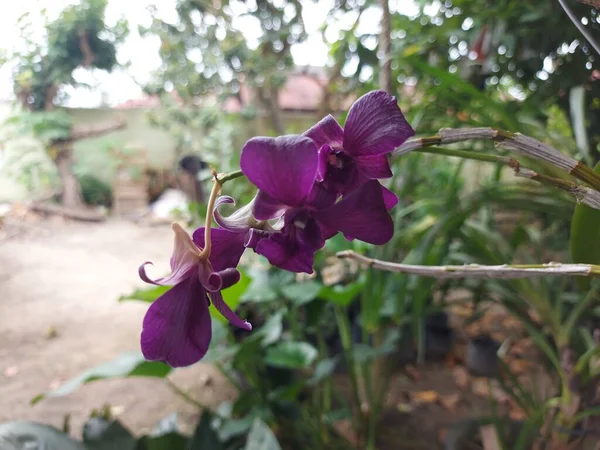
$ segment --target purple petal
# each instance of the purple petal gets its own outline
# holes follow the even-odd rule
[[[283,214],[288,207],[264,192],[259,190],[254,200],[252,212],[254,216],[257,220],[267,220],[279,217]]]
[[[145,358],[150,361],[163,361],[174,367],[182,367],[196,363],[206,354],[211,340],[211,323],[206,294],[197,277],[191,277],[175,286],[152,303],[144,318],[141,336],[141,347]]]
[[[255,252],[266,257],[272,265],[296,273],[304,272],[309,274],[313,272],[314,257],[316,250],[310,247],[300,248],[296,246],[291,246],[286,238],[281,236],[283,233],[275,233],[267,239],[261,240],[256,247]]]
[[[282,204],[289,206],[300,206],[309,193],[317,175],[318,155],[318,149],[311,139],[302,136],[290,135],[275,138],[261,137],[251,139],[243,146],[240,163],[241,169],[248,179],[262,191]]]
[[[233,268],[237,266],[245,248],[244,243],[246,236],[246,232],[236,233],[219,228],[211,228],[211,253],[209,259],[214,271],[219,272],[228,268]],[[205,228],[203,227],[194,231],[193,236],[193,240],[198,247],[204,248],[205,238]]]
[[[344,129],[343,147],[347,152],[355,157],[360,156],[369,156],[389,153],[404,142],[408,138],[414,135],[414,132],[406,120],[397,104],[396,98],[383,91],[372,91],[358,99],[352,106],[348,114]]]
[[[334,147],[341,147],[342,145],[344,133],[343,129],[332,115],[328,115],[315,125],[304,133],[303,135],[311,138],[318,148],[322,147],[324,145],[328,145]]]
[[[244,244],[246,248],[250,248],[255,249],[258,243],[261,240],[269,237],[271,233],[267,231],[255,229],[250,229],[248,233]]]
[[[329,163],[329,157],[334,150],[330,145],[326,144],[319,149],[318,169],[317,174],[317,181],[322,182],[325,178],[327,174],[327,170]]]
[[[337,199],[337,193],[334,191],[326,189],[323,184],[319,183],[315,183],[307,199],[307,206],[314,209],[318,210],[326,208],[332,205]]]
[[[256,244],[255,252],[266,257],[272,265],[290,271],[312,273],[315,252],[326,244],[319,225],[310,215],[309,211],[300,209],[286,214],[286,224],[281,232],[271,234],[268,239],[263,239]]]
[[[175,236],[174,243],[174,250],[170,260],[171,272],[169,276],[153,280],[149,278],[146,272],[145,266],[152,263],[146,262],[140,266],[138,271],[141,279],[148,283],[158,285],[175,285],[181,282],[197,270],[198,264],[198,256],[200,251],[194,243],[187,232],[179,225],[175,223],[172,226]]]
[[[252,331],[252,325],[248,322],[239,318],[229,307],[224,300],[221,292],[214,292],[209,294],[213,305],[221,314],[224,317],[233,325],[248,331]]]
[[[217,198],[214,207],[214,219],[220,227],[228,231],[238,233],[245,232],[249,229],[249,224],[253,221],[252,215],[252,211],[254,204],[254,199],[248,204],[232,213],[229,217],[223,217],[217,209],[224,204],[231,204],[235,205],[235,202],[233,198],[229,196],[221,196]]]
[[[305,221],[303,228],[297,229],[295,233],[295,238],[298,246],[303,247],[301,248],[309,247],[317,250],[321,248],[325,245],[325,240],[322,235],[320,226],[314,218],[311,217]]]
[[[399,200],[395,193],[394,193],[385,187],[381,185],[381,189],[383,196],[385,206],[388,211],[390,210],[397,205]]]
[[[345,195],[342,200],[329,208],[315,213],[315,218],[328,229],[337,230],[348,236],[373,244],[381,245],[389,241],[393,235],[394,231],[393,221],[386,209],[380,183],[375,180],[371,180],[349,194]]]
[[[217,292],[221,290],[232,286],[237,283],[240,279],[240,272],[236,269],[232,268],[228,268],[219,272],[212,272],[208,277],[207,282],[205,286],[208,291],[212,293]]]
[[[371,179],[389,178],[393,175],[387,157],[384,155],[376,155],[374,156],[359,156],[355,158],[355,161],[357,168],[362,174]]]

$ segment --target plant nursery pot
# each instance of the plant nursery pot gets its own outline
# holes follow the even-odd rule
[[[449,325],[448,315],[444,312],[440,312],[427,317],[425,324],[425,357],[427,361],[444,360],[452,350],[454,338],[454,332]]]
[[[471,374],[476,376],[492,378],[497,376],[499,372],[499,359],[497,354],[500,344],[488,335],[480,335],[468,341],[466,352],[466,360],[465,365]]]

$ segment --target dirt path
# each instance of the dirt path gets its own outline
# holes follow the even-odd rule
[[[61,425],[65,415],[70,413],[74,433],[78,434],[82,423],[92,409],[109,403],[122,420],[136,432],[148,431],[158,420],[177,410],[185,426],[193,421],[196,410],[171,392],[161,380],[140,379],[114,380],[89,384],[70,396],[45,400],[33,407],[28,404],[31,398],[88,368],[112,359],[122,352],[139,349],[140,325],[147,306],[136,302],[117,303],[118,296],[144,284],[137,277],[137,268],[142,261],[155,261],[157,273],[167,270],[172,247],[171,227],[143,227],[117,220],[97,225],[69,224],[51,227],[43,236],[14,238],[0,243],[0,421],[26,419]],[[173,380],[206,403],[217,404],[232,393],[212,367],[199,365],[174,373]],[[57,330],[53,338],[50,329]]]

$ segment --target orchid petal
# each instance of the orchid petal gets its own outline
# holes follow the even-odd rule
[[[368,178],[373,179],[389,178],[393,175],[387,157],[384,155],[377,155],[373,156],[359,156],[354,158],[358,170]]]
[[[240,163],[241,169],[248,179],[262,191],[282,204],[289,206],[300,206],[309,193],[317,175],[318,155],[318,149],[311,139],[301,136],[289,135],[275,138],[261,137],[251,139],[243,146]]]
[[[328,115],[315,125],[305,132],[304,135],[310,138],[319,147],[327,144],[333,147],[342,147],[344,132],[340,125],[332,115]]]
[[[141,347],[145,358],[150,361],[163,361],[173,367],[182,367],[196,363],[206,354],[211,340],[211,322],[205,290],[196,277],[189,277],[165,293],[152,303],[144,318],[141,339]]]
[[[221,228],[231,232],[238,233],[247,231],[253,219],[252,215],[252,211],[254,204],[254,199],[246,205],[232,213],[229,217],[224,217],[218,212],[219,207],[225,204],[231,204],[235,205],[235,202],[233,198],[229,196],[221,196],[216,199],[214,207],[214,211],[213,215],[216,222]]]
[[[381,245],[389,241],[393,235],[394,231],[393,221],[386,209],[380,183],[374,179],[365,183],[357,189],[343,197],[341,201],[326,209],[315,213],[315,218],[320,224],[328,229],[335,229],[349,236],[372,244]]]
[[[381,189],[383,196],[385,206],[388,211],[395,207],[398,204],[399,200],[395,193],[383,186],[381,186]]]
[[[264,192],[259,190],[255,198],[252,211],[254,217],[258,220],[267,220],[279,217],[283,214],[288,207]]]
[[[396,98],[384,91],[372,91],[358,99],[351,107],[345,124],[343,146],[344,150],[353,156],[369,156],[389,153],[414,134],[413,130],[406,120],[397,104]]]
[[[221,292],[214,292],[209,294],[213,305],[219,312],[224,317],[233,325],[237,327],[248,331],[252,331],[252,325],[248,322],[238,317],[230,308],[226,303],[223,298]]]
[[[333,153],[333,149],[330,145],[326,144],[319,149],[318,167],[317,176],[317,181],[322,182],[325,178],[327,174],[327,170],[329,165],[329,156]]]
[[[316,249],[308,247],[303,248],[295,245],[291,247],[287,238],[280,233],[275,233],[268,238],[258,242],[255,252],[267,258],[272,265],[296,273],[304,272],[309,274],[313,272],[314,257]]]
[[[213,272],[208,276],[206,285],[203,283],[207,290],[212,293],[217,292],[221,290],[232,286],[239,281],[241,276],[239,270],[232,268],[228,268],[218,272]]]
[[[246,236],[246,232],[237,233],[218,228],[211,228],[211,253],[209,257],[210,262],[214,271],[218,272],[228,268],[233,268],[237,266],[245,248],[244,243]],[[197,247],[204,248],[205,238],[205,228],[203,227],[194,231],[193,235],[193,239]]]
[[[141,279],[147,283],[158,285],[175,285],[181,282],[190,276],[196,269],[198,262],[198,256],[200,251],[194,243],[188,233],[175,222],[172,226],[175,235],[174,250],[170,261],[171,269],[171,273],[169,276],[153,280],[149,278],[146,272],[145,266],[152,263],[146,262],[139,267],[139,275]]]
[[[337,193],[331,190],[326,189],[323,184],[319,183],[315,183],[308,197],[306,202],[309,207],[317,210],[326,208],[332,205],[337,199]]]
[[[285,213],[286,224],[281,232],[271,234],[268,239],[261,239],[255,247],[255,252],[266,257],[272,265],[290,271],[312,273],[315,252],[324,246],[325,242],[319,225],[309,214],[307,210],[300,209],[294,212]]]
[[[269,237],[271,233],[267,231],[255,229],[250,229],[248,233],[244,244],[246,248],[250,248],[254,249],[260,240],[264,239]]]

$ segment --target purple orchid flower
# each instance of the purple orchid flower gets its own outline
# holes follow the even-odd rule
[[[242,149],[240,164],[242,170],[249,180],[258,187],[259,191],[254,201],[253,214],[256,221],[280,218],[278,232],[268,233],[259,233],[261,238],[253,243],[255,252],[266,257],[272,265],[294,272],[312,273],[315,252],[324,246],[325,240],[340,232],[350,237],[374,244],[383,244],[391,238],[394,232],[392,219],[386,209],[379,181],[367,182],[336,203],[337,195],[325,189],[317,180],[319,156],[315,143],[308,137],[291,135],[274,138],[260,137],[249,140]]]
[[[174,251],[170,263],[172,272],[169,276],[153,280],[147,276],[145,267],[149,262],[144,263],[139,269],[140,276],[145,282],[157,285],[172,285],[172,288],[152,303],[144,318],[141,339],[142,352],[147,360],[165,362],[173,367],[187,366],[199,361],[207,352],[212,334],[209,308],[210,302],[231,324],[250,331],[253,327],[247,322],[239,318],[226,304],[220,291],[237,283],[241,274],[235,269],[244,250],[244,236],[218,228],[211,230],[211,242],[212,250],[207,260],[200,254],[204,245],[204,228],[197,229],[191,237],[179,224],[173,224],[175,239]]]
[[[384,91],[372,91],[359,98],[350,108],[344,128],[330,114],[303,134],[312,139],[319,149],[319,156],[317,180],[322,181],[327,188],[342,195],[350,192],[370,179],[390,178],[392,174],[386,155],[414,135],[414,131],[404,117],[394,97]],[[382,186],[385,203],[388,209],[396,205],[398,200],[395,194]]]

